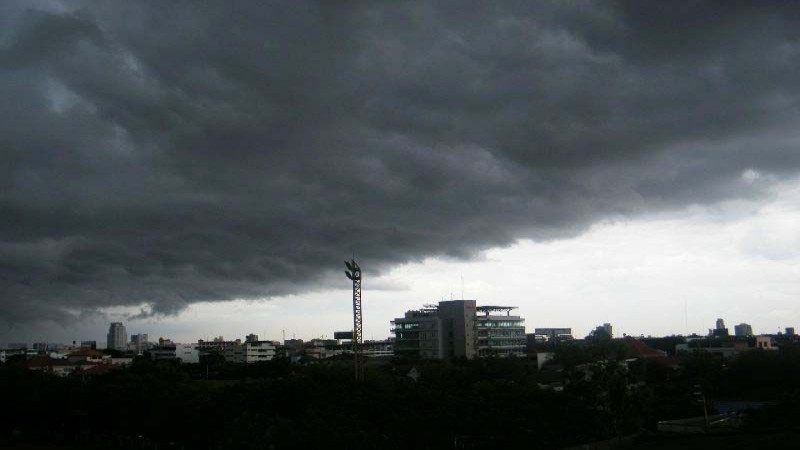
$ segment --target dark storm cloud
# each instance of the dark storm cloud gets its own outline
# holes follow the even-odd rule
[[[549,239],[574,235],[598,220],[762,194],[765,184],[741,177],[749,169],[778,179],[796,175],[800,164],[795,131],[798,125],[799,9],[788,3],[678,2],[292,2],[108,2],[38,6],[5,4],[0,55],[0,218],[0,319],[13,324],[41,320],[62,321],[102,306],[149,304],[142,314],[177,312],[192,302],[269,297],[321,287],[353,251],[373,271],[435,255],[462,257],[521,238]]]

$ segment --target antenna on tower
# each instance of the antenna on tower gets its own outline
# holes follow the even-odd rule
[[[461,298],[463,300],[465,299],[464,292],[464,286],[463,271],[461,274],[461,288],[462,286],[461,295],[462,293]]]

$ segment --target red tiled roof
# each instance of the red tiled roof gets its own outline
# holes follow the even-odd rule
[[[632,351],[636,357],[650,358],[659,357],[661,358],[666,357],[665,353],[659,350],[652,348],[642,341],[631,337],[627,337],[624,341]]]
[[[49,356],[37,356],[24,362],[23,365],[28,368],[33,368],[55,366],[65,366],[72,365],[72,363],[66,360],[50,358]]]
[[[87,348],[81,348],[80,350],[70,353],[66,356],[71,357],[101,357],[105,354],[99,351]]]
[[[98,364],[83,368],[80,373],[90,375],[99,375],[108,373],[111,371],[115,370],[115,366],[108,364]]]

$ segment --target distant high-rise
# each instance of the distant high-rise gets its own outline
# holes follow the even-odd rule
[[[136,353],[141,353],[149,347],[148,338],[148,334],[141,334],[137,334],[131,335],[131,341],[130,339],[131,346]]]
[[[793,327],[786,327],[785,330],[785,334],[790,336],[794,336],[795,334],[795,328]]]
[[[613,329],[611,324],[609,323],[604,323],[602,326],[602,327],[607,333],[610,338],[613,338]]]
[[[127,333],[125,327],[122,323],[118,322],[114,322],[110,324],[109,331],[107,335],[107,349],[113,349],[122,351],[126,350],[126,346],[128,338]]]
[[[258,335],[253,334],[251,333],[246,336],[245,342],[258,342]]]
[[[753,333],[751,325],[744,323],[739,324],[734,326],[735,336],[742,337],[748,337],[753,336]]]
[[[715,328],[709,330],[709,336],[719,338],[725,338],[729,337],[729,330],[725,326],[724,320],[721,317],[716,320]]]

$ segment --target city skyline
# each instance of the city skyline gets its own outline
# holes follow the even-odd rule
[[[792,251],[791,244],[782,249],[781,243],[791,242],[791,224],[799,215],[788,207],[799,198],[800,189],[792,187],[783,189],[754,214],[751,208],[758,203],[729,205],[722,208],[667,215],[647,222],[621,222],[599,225],[593,231],[575,239],[545,243],[520,243],[510,248],[490,251],[481,263],[435,260],[396,269],[393,276],[373,280],[369,270],[365,274],[365,339],[380,339],[389,336],[388,323],[396,314],[424,303],[460,297],[463,276],[465,296],[487,304],[506,297],[529,319],[528,328],[557,326],[572,327],[580,338],[600,323],[612,321],[619,332],[634,335],[705,334],[719,316],[729,324],[747,323],[753,325],[755,333],[775,333],[798,323],[798,308],[790,296],[780,295],[765,300],[771,286],[791,283],[798,279],[790,275],[797,270],[796,255],[780,255],[780,251]],[[279,341],[283,335],[308,338],[327,336],[345,329],[352,323],[350,282],[342,274],[339,289],[309,295],[305,298],[283,298],[267,302],[234,301],[217,306],[213,303],[196,305],[178,317],[150,318],[129,321],[128,316],[137,312],[135,308],[125,312],[96,317],[90,333],[83,333],[76,328],[59,330],[52,340],[65,342],[89,338],[104,342],[108,324],[112,320],[124,320],[131,334],[141,332],[187,342],[219,336],[242,337],[250,331]],[[659,278],[633,277],[634,290],[620,290],[619,274],[613,277],[594,275],[593,285],[604,292],[596,293],[596,307],[586,297],[569,299],[554,281],[537,285],[551,288],[537,297],[509,297],[509,290],[523,292],[537,286],[520,284],[527,271],[535,275],[538,270],[550,270],[539,278],[545,281],[571,267],[567,287],[584,282],[599,262],[607,263],[610,271],[636,271],[644,260],[664,263],[664,273]],[[652,311],[634,310],[639,292],[655,292],[660,302],[669,306],[670,314],[659,316],[657,324],[647,320]],[[679,280],[697,276],[697,267],[685,264],[676,254],[690,261],[705,261],[702,267],[718,278],[664,291],[664,276]],[[13,342],[24,336],[29,341],[41,341],[44,336],[17,334],[10,328],[0,342]],[[746,302],[754,294],[781,311],[780,315],[763,314],[763,302]],[[770,225],[772,230],[766,245],[751,241]],[[733,262],[735,270],[717,271],[713,266]],[[532,270],[526,260],[532,254],[541,260]],[[501,279],[480,278],[499,271],[505,271]],[[745,309],[724,300],[736,296]],[[628,298],[624,303],[614,303],[614,295]],[[308,326],[310,316],[320,323],[313,327]],[[663,255],[656,252],[669,246],[672,251]],[[561,310],[559,301],[576,309]],[[582,269],[573,264],[581,260],[588,266]],[[648,289],[636,287],[648,281],[652,282]],[[731,243],[724,252],[717,252],[727,241]],[[437,292],[437,297],[426,297],[426,292]],[[770,251],[766,258],[755,251]],[[635,235],[640,238],[635,245],[630,243]],[[586,255],[594,255],[594,261],[586,261]],[[684,327],[684,306],[688,317]],[[595,308],[606,308],[608,315]]]
[[[0,342],[93,339],[103,343],[109,322],[125,322],[128,331],[189,341],[216,335],[321,336],[348,328],[352,322],[347,280],[341,275],[341,261],[354,255],[364,267],[364,338],[385,338],[390,318],[421,303],[461,297],[518,306],[529,327],[570,327],[580,336],[609,321],[621,335],[706,333],[716,318],[751,324],[757,334],[800,324],[800,153],[798,149],[798,10],[788,3],[750,4],[613,2],[579,5],[560,2],[383,4],[243,3],[235,9],[222,5],[69,2],[54,0],[0,3],[0,134],[3,153],[0,236]]]

